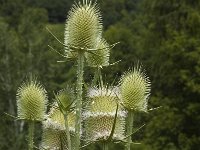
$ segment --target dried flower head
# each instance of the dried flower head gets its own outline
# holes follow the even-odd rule
[[[148,98],[150,94],[150,81],[148,77],[146,75],[141,69],[141,67],[137,67],[133,69],[133,70],[126,73],[121,77],[120,83],[121,97],[121,101],[125,108],[129,110],[136,110],[143,111],[147,111],[147,108]]]
[[[66,20],[65,32],[64,36],[65,40],[64,41],[65,45],[71,46],[78,47],[79,50],[83,49],[94,48],[97,42],[97,37],[101,36],[102,32],[102,22],[100,13],[96,3],[92,4],[91,0],[84,0],[83,3],[80,3],[73,5],[71,10],[69,13],[67,21]],[[73,49],[69,49],[67,46],[65,50],[68,57],[76,57],[76,53],[70,51]]]
[[[47,93],[46,91],[40,83],[35,80],[30,79],[29,81],[25,82],[18,88],[17,93],[17,108],[18,118],[21,119],[42,121],[44,119],[46,111],[47,97]]]
[[[86,55],[87,61],[89,66],[93,67],[97,67],[108,66],[109,64],[110,48],[108,43],[103,39],[99,38],[96,46],[95,47],[96,50],[92,52],[94,53],[86,53]]]
[[[106,88],[104,87],[99,89],[97,88],[91,88],[88,93],[88,96],[89,104],[85,107],[83,115],[84,120],[85,124],[85,131],[86,139],[91,141],[102,140],[107,140],[111,133],[113,126],[114,123],[117,106],[118,97],[116,96],[119,94],[117,88]],[[117,113],[117,115],[114,133],[112,139],[116,140],[120,140],[124,137],[124,133],[125,123],[124,119],[126,115],[126,112],[120,108]]]

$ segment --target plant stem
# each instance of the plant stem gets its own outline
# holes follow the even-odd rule
[[[70,134],[69,127],[68,123],[67,114],[64,114],[65,124],[66,131],[67,137],[68,150],[71,150],[71,143]]]
[[[29,123],[29,133],[28,138],[29,146],[29,150],[33,150],[33,145],[34,141],[33,143],[34,135],[34,123],[35,122],[31,121]]]
[[[108,142],[103,142],[103,150],[108,150]]]
[[[92,87],[96,85],[97,85],[98,79],[98,70],[99,69],[95,68],[93,82],[92,83]]]
[[[79,150],[80,144],[80,138],[81,120],[81,116],[82,100],[82,90],[83,80],[83,76],[84,60],[84,53],[79,51],[78,54],[78,59],[77,76],[77,92],[76,109],[76,114],[75,135],[75,150]]]
[[[103,81],[101,72],[101,68],[99,67],[97,68],[98,70],[99,79],[101,87],[103,87]]]
[[[131,148],[132,138],[133,126],[133,122],[134,112],[132,111],[128,111],[127,126],[127,135],[129,136],[128,139],[126,146],[126,150],[130,150]]]

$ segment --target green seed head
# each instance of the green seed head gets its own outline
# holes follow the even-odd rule
[[[103,39],[99,39],[97,44],[95,48],[97,50],[92,52],[94,53],[86,53],[86,55],[87,61],[89,66],[93,67],[97,67],[108,66],[109,64],[110,49],[108,43]]]
[[[47,96],[46,91],[40,83],[35,80],[32,80],[25,82],[18,88],[17,93],[17,108],[18,118],[21,119],[42,121],[44,118],[46,112]]]
[[[85,108],[83,113],[83,117],[85,122],[84,134],[85,133],[87,140],[93,141],[100,140],[106,140],[110,135],[114,122],[115,115],[117,106],[118,96],[118,88],[111,88],[113,89],[105,88],[99,88],[101,89],[95,88],[89,89],[88,96],[89,103]],[[118,140],[124,138],[124,130],[125,126],[124,119],[126,115],[126,112],[120,107],[117,114],[117,119],[116,121],[114,134],[112,138]]]
[[[69,46],[74,46],[80,48],[79,51],[81,48],[85,49],[90,48],[94,48],[97,42],[97,37],[101,36],[102,30],[101,16],[98,8],[96,4],[97,3],[93,4],[90,0],[86,0],[82,2],[84,3],[79,3],[74,5],[69,13],[68,18],[66,22],[64,38],[65,38],[64,43]],[[76,52],[71,52],[72,49],[66,48],[65,50],[68,56],[69,57],[76,56]]]
[[[61,103],[62,107],[63,107],[64,111],[69,111],[70,107],[72,104],[74,100],[74,96],[75,97],[73,89],[69,87],[66,88],[62,90],[57,93],[56,98],[59,103]]]
[[[48,114],[47,118],[43,123],[43,124],[45,128],[51,128],[61,130],[65,130],[65,122],[63,113],[61,112],[57,104],[54,103]],[[70,132],[74,132],[75,131],[74,126],[75,128],[75,113],[73,112],[69,112],[67,116],[69,128]]]
[[[126,109],[130,110],[147,111],[147,108],[148,98],[150,94],[150,82],[148,77],[142,72],[140,67],[136,67],[138,68],[134,68],[134,70],[126,73],[123,75],[120,81],[121,99],[122,103]]]

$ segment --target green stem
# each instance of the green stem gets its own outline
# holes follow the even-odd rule
[[[75,150],[79,150],[80,144],[80,138],[81,120],[81,116],[82,100],[82,90],[83,80],[83,76],[84,60],[84,53],[82,52],[78,52],[78,59],[77,76],[77,93],[76,110],[76,114],[75,135]]]
[[[127,140],[128,140],[126,146],[126,150],[130,150],[131,148],[132,138],[131,134],[132,136],[133,128],[133,122],[134,112],[133,111],[129,111],[128,113],[127,124],[127,135],[129,136]]]
[[[98,69],[96,67],[94,73],[94,78],[92,83],[92,87],[96,85],[97,85],[98,79]]]
[[[29,123],[29,133],[28,138],[29,146],[29,150],[33,150],[33,145],[34,141],[33,143],[34,135],[34,123],[35,122],[31,121]]]
[[[103,87],[103,81],[101,72],[101,68],[99,66],[98,68],[98,72],[100,83],[101,87]]]
[[[103,150],[108,150],[108,142],[103,142]]]
[[[64,116],[65,121],[65,125],[67,137],[68,150],[71,150],[71,143],[70,134],[68,122],[67,115],[66,113]]]

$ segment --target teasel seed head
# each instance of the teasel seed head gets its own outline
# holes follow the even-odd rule
[[[126,73],[121,77],[120,83],[121,99],[120,97],[123,106],[128,110],[133,111],[135,110],[140,111],[147,111],[148,98],[150,94],[150,81],[139,65],[132,70]]]
[[[113,127],[117,106],[118,97],[116,96],[119,94],[117,89],[119,89],[117,87],[111,88],[102,87],[104,88],[91,88],[88,93],[88,99],[89,103],[85,108],[83,113],[83,117],[85,125],[84,132],[85,135],[87,140],[91,141],[102,140],[107,140],[109,137]],[[126,113],[126,112],[120,107],[117,113],[117,115],[114,133],[112,139],[115,140],[120,140],[124,138],[125,121]]]
[[[44,128],[51,128],[61,130],[65,130],[65,122],[63,113],[61,112],[57,104],[58,103],[54,103],[51,108],[49,112],[45,121],[43,121],[43,124]],[[75,113],[73,112],[71,112],[67,114],[68,123],[70,132],[73,133],[75,132]]]
[[[50,128],[44,128],[43,131],[42,138],[41,149],[50,150],[56,150],[67,149],[67,136],[65,131],[63,130],[56,129]]]
[[[110,49],[109,45],[104,39],[100,38],[98,38],[98,41],[96,46],[95,47],[96,51],[93,51],[93,53],[86,53],[86,55],[87,61],[89,66],[94,67],[99,67],[108,66],[109,64]]]
[[[64,89],[59,91],[55,96],[55,97],[58,103],[59,102],[61,106],[62,104],[62,109],[65,109],[62,111],[68,112],[66,111],[70,111],[70,108],[73,107],[74,99],[75,101],[75,97],[74,90],[70,87],[68,86]]]
[[[102,35],[102,21],[99,9],[96,3],[93,4],[91,0],[87,0],[82,2],[77,3],[79,4],[74,4],[71,9],[69,13],[68,18],[66,22],[64,37],[64,41],[65,45],[72,46],[85,49],[90,48],[94,48],[97,42],[97,38]],[[76,52],[71,52],[72,49],[66,47],[65,51],[68,57],[76,57]]]
[[[17,93],[17,108],[18,118],[21,119],[29,120],[34,121],[41,121],[44,119],[47,107],[47,93],[46,91],[40,83],[34,79],[31,78],[25,82],[18,88]]]

